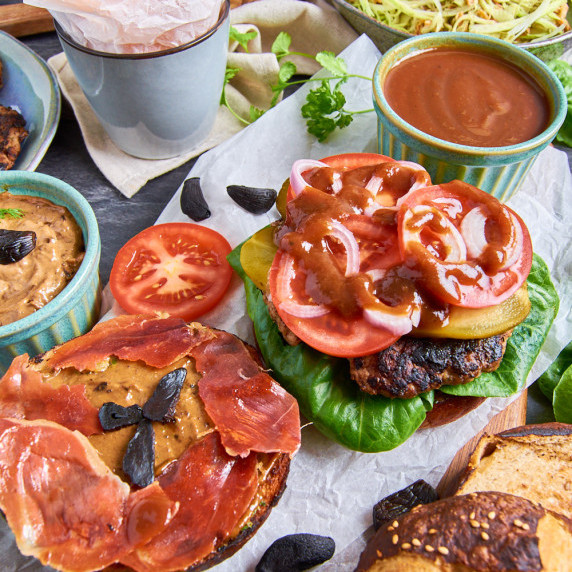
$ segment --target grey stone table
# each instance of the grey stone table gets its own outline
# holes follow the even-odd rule
[[[102,255],[100,269],[102,283],[106,285],[116,252],[129,239],[143,229],[153,224],[190,170],[195,160],[190,161],[177,169],[147,183],[134,197],[127,199],[108,182],[95,165],[87,151],[77,122],[69,104],[63,98],[61,119],[55,138],[44,158],[36,170],[56,177],[65,181],[82,193],[92,206],[99,224],[102,243]],[[527,423],[540,423],[554,420],[551,405],[538,389],[535,383],[529,388],[527,414]],[[24,43],[46,60],[53,55],[62,51],[56,33],[47,33],[21,39]],[[566,149],[570,163],[572,163],[572,150]]]

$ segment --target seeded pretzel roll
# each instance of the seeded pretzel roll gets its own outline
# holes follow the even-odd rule
[[[370,540],[360,559],[356,572],[377,571],[401,572],[411,570],[418,572],[444,571],[451,572],[486,571],[568,571],[572,556],[572,521],[558,514],[547,510],[523,498],[503,493],[483,492],[448,498],[426,505],[417,506],[412,511],[381,527]]]
[[[479,441],[471,457],[456,494],[461,495],[476,491],[491,490],[509,493],[521,496],[539,504],[546,508],[560,513],[572,519],[572,425],[561,423],[547,423],[519,427],[494,435],[484,435]]]

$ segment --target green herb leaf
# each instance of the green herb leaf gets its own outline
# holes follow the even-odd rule
[[[251,121],[253,122],[260,118],[265,112],[265,111],[252,105],[250,107],[250,113],[249,113]]]
[[[347,75],[347,66],[345,61],[341,57],[336,57],[334,53],[325,51],[322,51],[317,54],[315,58],[318,63],[337,77],[343,77]]]
[[[506,353],[497,371],[484,373],[476,379],[464,385],[441,387],[442,392],[452,395],[495,397],[507,397],[524,388],[525,381],[539,353],[558,311],[559,303],[559,297],[551,281],[549,271],[543,260],[535,254],[532,267],[528,280],[528,291],[531,302],[531,309],[527,318],[515,328],[507,343]]]
[[[284,62],[281,66],[279,70],[278,78],[279,80],[279,84],[285,84],[290,80],[292,76],[296,74],[297,69],[294,63],[290,62]]]
[[[226,67],[225,74],[223,84],[223,88],[221,93],[220,104],[224,106],[229,107],[227,102],[225,88],[232,78],[234,78],[241,70],[241,68],[234,68]]]
[[[232,26],[231,26],[229,30],[229,39],[238,42],[241,47],[248,53],[248,43],[259,34],[255,31],[251,31],[242,33]]]
[[[20,209],[9,208],[7,209],[0,209],[0,219],[4,219],[4,218],[8,217],[16,219],[20,219],[24,217],[24,211]]]
[[[273,43],[271,47],[271,52],[276,55],[277,59],[279,60],[290,53],[289,49],[292,41],[291,37],[288,33],[284,32],[280,32]]]
[[[340,88],[346,79],[341,79],[332,88],[332,84],[327,79],[321,82],[320,86],[309,91],[306,98],[306,102],[301,109],[302,116],[306,119],[307,129],[309,133],[315,136],[321,143],[337,128],[347,127],[352,121],[352,114],[344,109],[346,101],[345,97]]]

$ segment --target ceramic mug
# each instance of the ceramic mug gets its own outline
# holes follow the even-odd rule
[[[218,22],[203,35],[189,43],[162,51],[137,54],[118,54],[101,52],[79,45],[55,21],[55,27],[72,70],[83,92],[108,135],[121,150],[136,157],[147,159],[163,159],[179,155],[191,150],[207,136],[213,126],[218,108],[224,79],[228,46],[230,0],[224,0]]]

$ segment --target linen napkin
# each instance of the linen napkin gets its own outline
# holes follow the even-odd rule
[[[300,0],[260,0],[231,9],[231,25],[241,32],[256,31],[258,35],[248,43],[248,53],[235,41],[229,42],[228,67],[241,69],[226,88],[226,96],[232,108],[243,117],[248,117],[251,104],[263,110],[269,107],[273,94],[270,86],[277,83],[279,67],[277,59],[270,51],[272,43],[281,31],[287,32],[292,38],[291,50],[315,55],[319,51],[327,50],[337,54],[356,38],[357,34],[334,9],[322,0],[312,3]],[[231,114],[227,108],[221,106],[217,114],[213,128],[208,136],[187,153],[173,158],[157,160],[148,160],[136,158],[121,151],[108,137],[80,88],[64,53],[60,53],[49,59],[48,63],[56,74],[62,93],[71,105],[79,124],[88,152],[103,175],[126,197],[132,197],[146,182],[179,166],[224,141],[241,130],[246,125]],[[320,68],[316,62],[307,58],[293,57],[299,73],[311,75]]]

